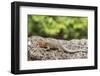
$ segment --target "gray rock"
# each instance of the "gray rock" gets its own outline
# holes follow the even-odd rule
[[[33,37],[29,37],[28,40],[28,59],[29,61],[36,60],[56,60],[71,59],[81,59],[88,58],[88,48],[87,39],[78,39],[68,40],[70,41],[66,40],[61,40],[50,38],[45,38],[38,36],[31,36]],[[67,50],[68,51],[64,51],[62,48],[60,49],[59,50],[58,44],[61,44],[63,46],[64,44],[64,46]],[[48,41],[54,44],[52,47],[48,45],[47,45],[46,41],[47,43]],[[55,45],[56,43],[57,45]]]

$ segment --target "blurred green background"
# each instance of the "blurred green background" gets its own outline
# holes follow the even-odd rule
[[[60,39],[65,39],[69,40],[72,39],[76,39],[87,38],[88,26],[88,17],[84,17],[72,16],[55,16],[39,15],[28,15],[28,37],[32,36],[36,35],[34,36],[50,37]]]

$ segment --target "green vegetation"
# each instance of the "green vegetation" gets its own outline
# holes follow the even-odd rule
[[[40,15],[28,15],[28,36],[36,35],[46,37],[50,37],[62,39],[76,39],[87,38],[88,26],[88,18],[86,17],[70,16],[50,16],[42,15],[44,16]]]

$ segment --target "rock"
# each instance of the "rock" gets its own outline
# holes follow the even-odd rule
[[[71,59],[81,59],[88,58],[88,48],[87,39],[78,39],[66,40],[62,40],[51,38],[45,38],[38,36],[31,36],[33,37],[29,37],[28,40],[28,59],[29,61],[36,60],[56,60]],[[58,49],[61,47],[59,46],[58,48],[58,44],[61,44],[63,47],[63,44],[68,51],[66,52],[61,48],[62,49]],[[54,44],[53,46],[50,46],[46,43],[49,42]],[[55,45],[56,42],[57,45]],[[71,52],[69,52],[70,49]],[[72,52],[73,51],[75,52]]]

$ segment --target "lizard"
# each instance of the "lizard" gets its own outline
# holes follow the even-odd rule
[[[66,46],[66,44],[62,44],[59,40],[50,38],[47,38],[44,43],[45,43],[45,47],[47,47],[49,49],[53,49],[64,50],[62,51],[70,53],[81,52],[87,52],[87,50],[75,49],[76,50],[68,49]]]
[[[38,46],[38,47],[42,48],[46,48],[46,50],[51,50],[49,49],[56,50],[54,49],[63,50],[65,52],[70,53],[83,52],[87,52],[87,50],[75,49],[76,50],[70,49],[69,50],[66,46],[66,44],[61,43],[59,40],[51,38],[45,38],[37,40]]]

